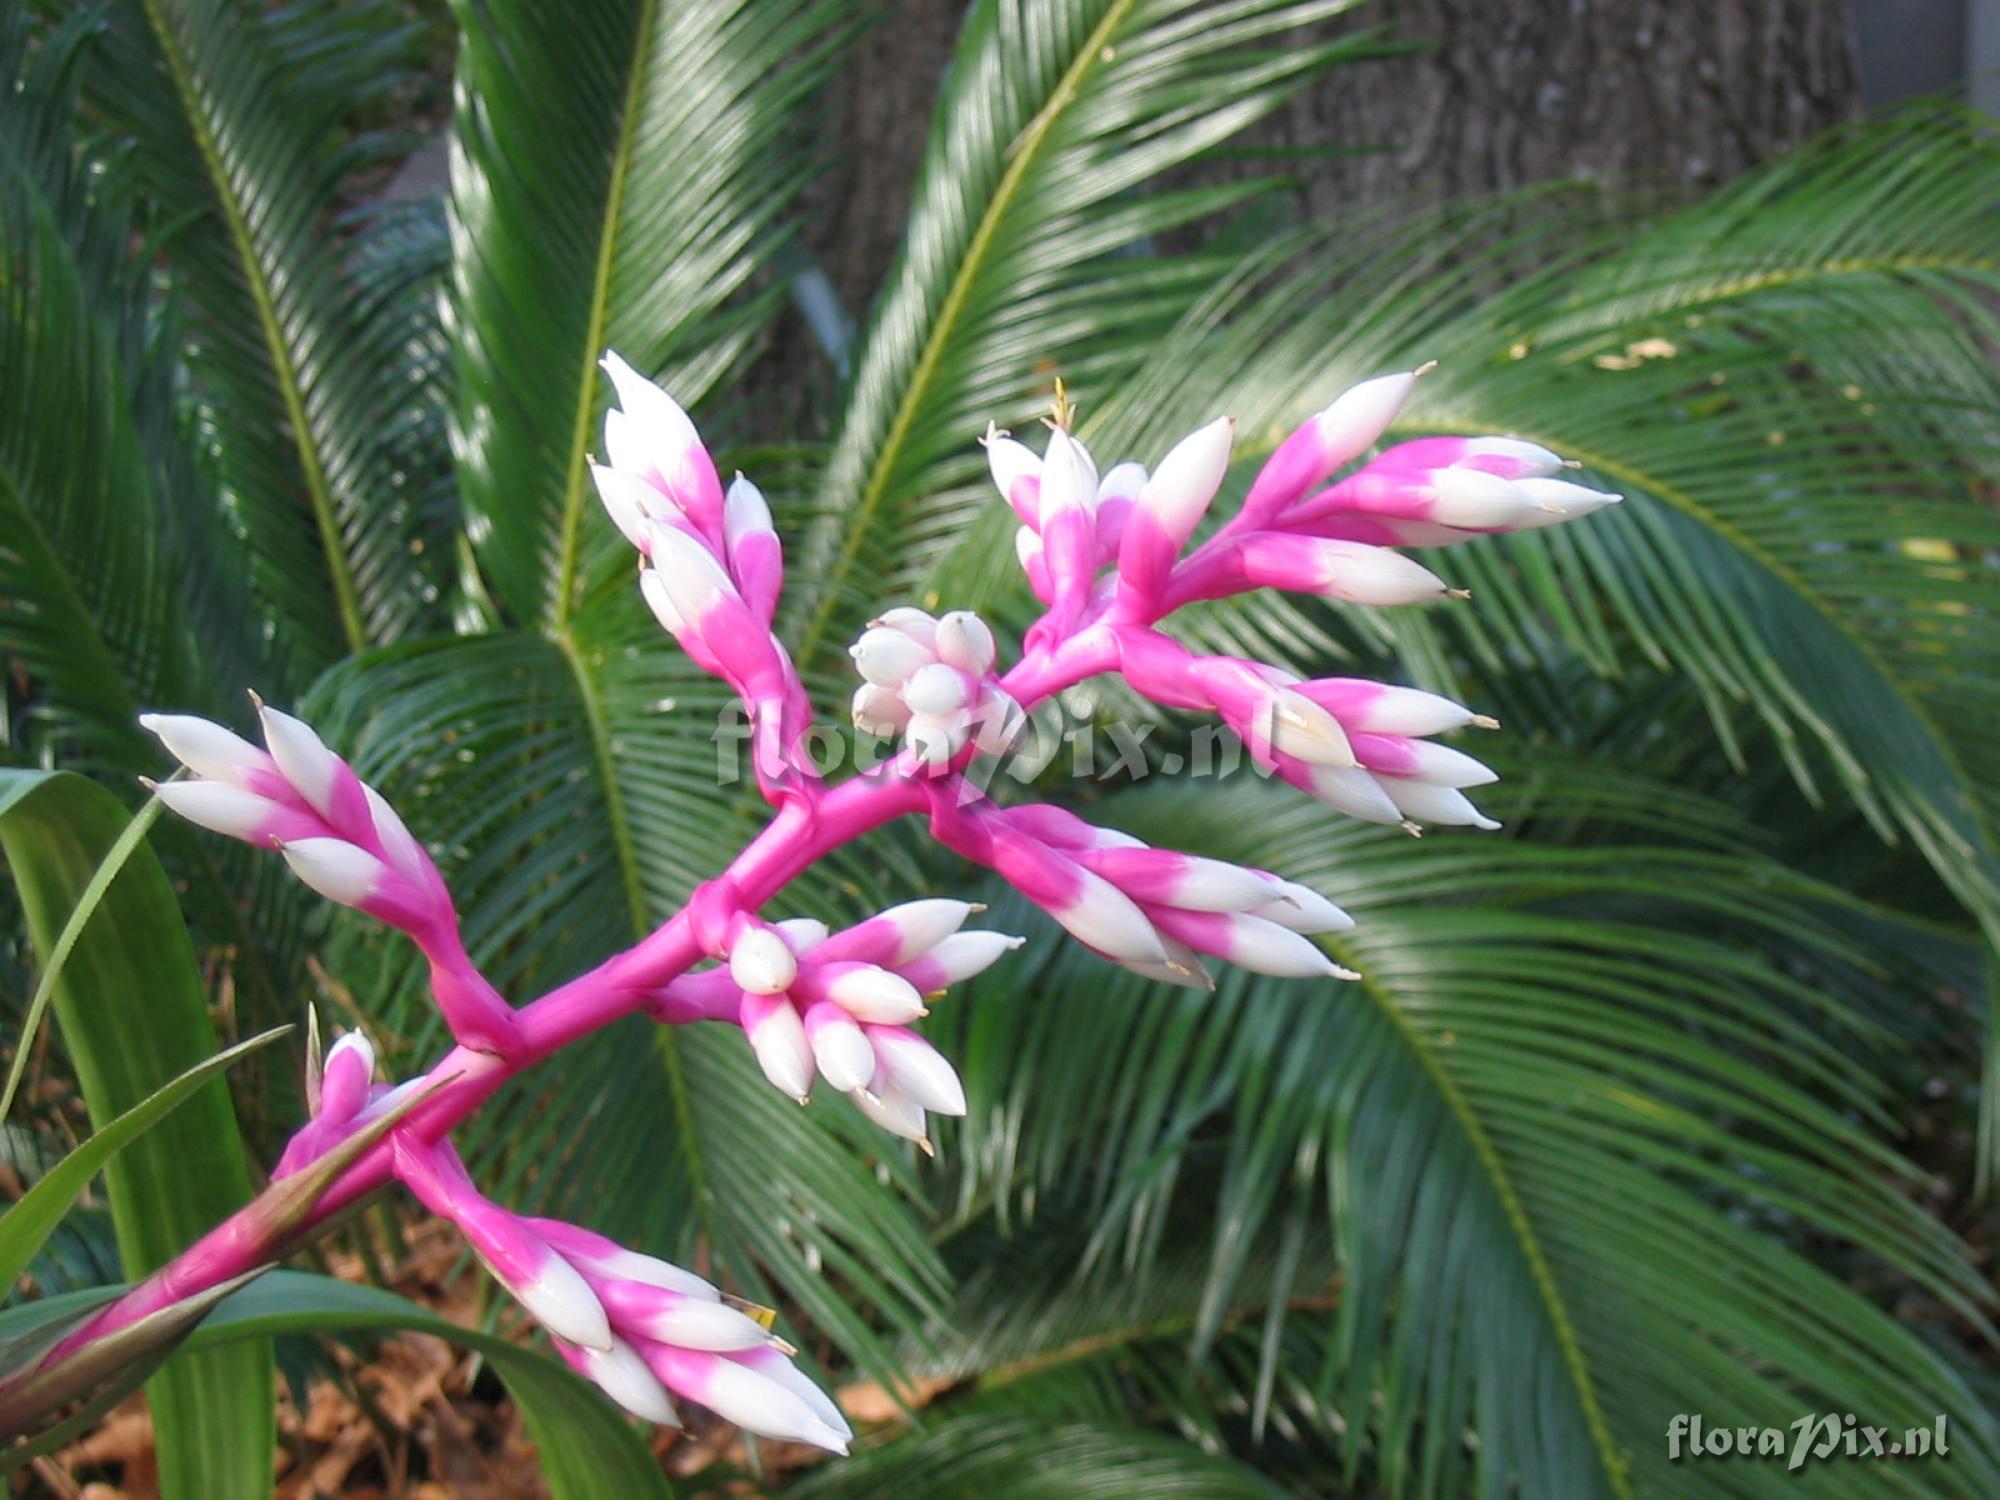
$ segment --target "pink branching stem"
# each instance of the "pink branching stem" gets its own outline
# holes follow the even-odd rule
[[[390,805],[305,723],[259,703],[264,746],[184,714],[141,718],[195,776],[157,788],[162,801],[196,824],[280,854],[306,885],[411,936],[430,963],[432,993],[458,1045],[416,1080],[378,1087],[366,1035],[344,1035],[308,1085],[313,1115],[280,1156],[270,1190],[93,1317],[50,1352],[49,1361],[272,1263],[375,1190],[399,1179],[462,1233],[575,1369],[646,1421],[674,1421],[671,1392],[756,1432],[845,1452],[852,1428],[774,1342],[703,1279],[573,1225],[523,1218],[479,1195],[446,1137],[505,1082],[573,1043],[629,1015],[738,1025],[768,1081],[801,1104],[820,1081],[880,1127],[929,1151],[926,1116],[966,1114],[965,1089],[947,1059],[911,1029],[929,996],[978,973],[1021,939],[959,928],[974,905],[945,897],[907,902],[837,933],[812,916],[769,921],[760,909],[814,862],[895,818],[921,812],[935,841],[994,872],[1100,957],[1165,984],[1213,989],[1205,956],[1280,978],[1353,977],[1312,940],[1354,924],[1326,897],[1275,874],[1151,846],[1050,805],[999,806],[964,775],[976,756],[1004,754],[1027,713],[1068,687],[1107,673],[1161,707],[1212,713],[1239,736],[1256,764],[1330,807],[1373,822],[1497,828],[1462,793],[1495,779],[1490,767],[1430,737],[1495,722],[1434,693],[1352,678],[1306,681],[1270,663],[1192,651],[1159,624],[1180,605],[1270,587],[1368,606],[1418,604],[1455,591],[1394,548],[1438,548],[1585,515],[1617,499],[1557,477],[1561,459],[1519,438],[1426,438],[1391,448],[1335,484],[1328,481],[1380,440],[1421,370],[1363,381],[1304,423],[1264,463],[1237,515],[1187,552],[1227,473],[1236,428],[1224,417],[1181,439],[1152,470],[1126,462],[1102,472],[1070,430],[1063,399],[1042,455],[995,429],[985,440],[995,484],[1023,522],[1015,547],[1031,589],[1047,608],[1002,676],[993,631],[972,612],[888,608],[854,644],[856,728],[903,737],[894,759],[830,788],[799,754],[814,708],[774,624],[785,565],[764,496],[741,474],[726,486],[684,410],[619,358],[604,363],[619,396],[593,476],[612,521],[640,555],[639,594],[692,660],[728,684],[750,713],[755,777],[775,816],[732,862],[650,937],[515,1011],[468,957],[444,878]]]
[[[410,1086],[412,1093],[430,1092],[397,1130],[434,1143],[469,1117],[504,1083],[586,1036],[645,1008],[652,993],[709,955],[702,928],[712,912],[757,908],[824,855],[900,816],[930,809],[930,779],[913,773],[906,755],[809,798],[789,800],[717,880],[699,889],[688,905],[643,941],[547,993],[516,1013],[519,1047],[507,1057],[456,1046]],[[52,1358],[263,1265],[304,1243],[338,1214],[394,1179],[392,1142],[384,1139],[343,1171],[316,1204],[304,1224],[276,1240],[260,1221],[254,1201],[68,1335]],[[1092,632],[1019,662],[1002,681],[1025,709],[1116,664],[1116,647],[1108,634]]]

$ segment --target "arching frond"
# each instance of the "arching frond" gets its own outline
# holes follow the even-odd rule
[[[380,136],[342,137],[345,123],[404,75],[406,38],[390,5],[311,3],[266,13],[235,0],[121,0],[111,5],[88,79],[90,98],[128,142],[122,167],[148,198],[195,322],[191,362],[211,424],[228,434],[216,450],[231,517],[248,541],[260,605],[279,621],[278,650],[295,658],[294,684],[341,654],[399,635],[436,603],[436,558],[411,554],[420,519],[397,491],[397,471],[383,445],[385,415],[395,400],[396,370],[378,357],[414,336],[431,314],[428,304],[372,300],[354,282],[341,238],[327,233],[342,176],[386,149]]]

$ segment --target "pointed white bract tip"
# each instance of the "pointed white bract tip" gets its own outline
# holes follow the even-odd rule
[[[1427,568],[1398,553],[1377,545],[1338,540],[1321,540],[1314,546],[1314,557],[1320,572],[1321,590],[1330,597],[1362,605],[1391,606],[1423,602],[1448,592],[1445,583]]]
[[[1049,443],[1041,467],[1039,499],[1040,524],[1044,531],[1056,515],[1071,511],[1095,514],[1096,476],[1086,451],[1066,432],[1058,428],[1051,431]]]
[[[1467,457],[1496,457],[1505,459],[1521,467],[1519,478],[1539,477],[1555,473],[1563,467],[1563,460],[1555,453],[1542,446],[1526,440],[1501,436],[1490,436],[1468,439],[1465,450]]]
[[[1500,828],[1501,824],[1485,816],[1457,789],[1409,779],[1381,777],[1383,788],[1408,819],[1444,826],[1468,826],[1490,831]]]
[[[1176,443],[1152,473],[1136,503],[1155,517],[1163,531],[1178,545],[1187,542],[1215,496],[1227,472],[1235,430],[1234,420],[1224,417],[1205,426]]]
[[[604,508],[622,535],[635,547],[644,550],[650,546],[649,522],[664,514],[664,499],[647,480],[625,470],[592,464],[591,471],[594,483]]]
[[[836,1091],[847,1092],[864,1087],[871,1081],[876,1067],[874,1052],[860,1026],[844,1016],[814,1018],[815,1024],[808,1025],[807,1033],[820,1074]]]
[[[1363,731],[1422,738],[1479,722],[1470,710],[1448,698],[1419,689],[1396,686],[1385,686],[1356,711],[1352,727]]]
[[[248,741],[218,724],[193,715],[146,713],[137,718],[141,726],[158,737],[167,750],[199,777],[233,781],[241,771],[264,762],[264,754]]]
[[[672,600],[664,579],[656,568],[646,567],[639,572],[639,584],[643,599],[661,626],[677,637],[686,630],[686,622]]]
[[[358,1031],[345,1032],[328,1050],[322,1065],[322,1075],[340,1069],[351,1069],[364,1081],[372,1079],[375,1063],[375,1054],[372,1045],[364,1034]]]
[[[358,905],[374,894],[387,871],[386,866],[372,855],[340,839],[318,837],[292,841],[282,846],[283,856],[294,872],[304,883],[326,898],[345,905]]]
[[[624,1410],[654,1425],[679,1428],[682,1424],[665,1387],[630,1344],[614,1336],[609,1349],[599,1350],[578,1346],[576,1354],[584,1373]]]
[[[1540,508],[1540,503],[1521,485],[1486,471],[1466,468],[1448,468],[1430,472],[1429,482],[1433,495],[1429,519],[1443,525],[1471,528],[1496,528],[1514,525]]]
[[[1552,478],[1538,478],[1519,481],[1519,487],[1540,506],[1539,513],[1522,524],[1530,527],[1542,527],[1581,518],[1622,500],[1620,494],[1599,491],[1564,480]]]
[[[715,1356],[697,1384],[683,1392],[730,1422],[750,1432],[773,1439],[807,1443],[838,1453],[846,1453],[848,1438],[822,1418],[813,1405],[764,1370],[725,1356]]]
[[[393,808],[373,787],[363,783],[362,792],[370,812],[371,822],[391,864],[414,880],[422,880],[429,867],[429,857]]]
[[[169,809],[192,823],[237,839],[256,840],[280,811],[278,805],[228,782],[213,779],[159,783],[150,789]]]
[[[1305,885],[1275,877],[1272,883],[1281,899],[1256,909],[1256,915],[1297,932],[1312,934],[1346,932],[1357,925],[1349,914]]]
[[[610,1351],[614,1340],[605,1310],[581,1273],[559,1254],[550,1249],[532,1280],[508,1285],[516,1300],[554,1335],[589,1350]]]
[[[1301,694],[1287,689],[1278,689],[1271,700],[1271,744],[1276,750],[1312,765],[1339,768],[1351,767],[1357,764],[1352,746],[1338,721],[1323,708]]]
[[[1014,485],[1021,480],[1039,478],[1043,462],[1025,444],[1002,433],[991,424],[983,441],[991,475],[1001,495],[1011,499]]]
[[[315,732],[301,720],[266,705],[259,712],[267,747],[281,772],[305,801],[323,816],[331,815],[334,790],[340,767],[337,759]]]
[[[881,913],[878,919],[890,925],[897,933],[897,946],[886,962],[895,967],[929,951],[959,931],[978,907],[971,903],[952,898],[925,898],[900,904]]]
[[[935,635],[935,648],[941,662],[981,678],[993,670],[996,658],[996,645],[992,632],[978,616],[969,611],[951,611],[938,619]]]
[[[764,1347],[772,1341],[764,1327],[746,1314],[721,1302],[698,1299],[680,1299],[662,1307],[650,1316],[629,1317],[621,1310],[621,1324],[650,1340],[683,1348],[712,1352],[733,1352]]]
[[[1140,963],[1162,963],[1167,956],[1160,934],[1140,908],[1109,882],[1087,872],[1080,872],[1084,877],[1076,894],[1063,906],[1049,909],[1058,922],[1088,946],[1117,959]]]
[[[900,1138],[910,1140],[928,1148],[927,1122],[924,1110],[911,1099],[885,1084],[881,1090],[862,1088],[851,1091],[849,1095],[859,1111],[874,1124]]]
[[[796,955],[803,956],[825,942],[831,934],[826,922],[808,917],[782,919],[771,925]]]
[[[1325,462],[1336,467],[1349,461],[1377,442],[1396,417],[1419,375],[1415,372],[1378,376],[1347,389],[1315,418],[1322,445],[1326,448]]]
[[[1313,767],[1311,793],[1317,800],[1338,811],[1373,823],[1394,824],[1402,820],[1402,814],[1374,776],[1357,766],[1348,768]]]
[[[614,351],[607,351],[600,364],[616,390],[620,409],[634,425],[635,433],[664,458],[699,442],[695,429],[685,410],[655,382],[641,374]],[[658,464],[664,473],[673,472],[666,463]]]
[[[765,928],[753,927],[742,933],[731,948],[728,962],[732,980],[747,993],[755,995],[775,995],[787,990],[797,978],[797,958],[779,935]]]
[[[964,1116],[967,1108],[962,1082],[947,1058],[919,1036],[891,1031],[878,1031],[870,1037],[880,1067],[876,1082],[886,1077],[888,1089],[928,1111],[952,1117]]]
[[[1491,784],[1499,779],[1498,773],[1473,757],[1448,746],[1421,741],[1415,747],[1415,779],[1444,787],[1467,788]]]
[[[1026,938],[988,930],[977,930],[968,932],[957,932],[940,940],[924,956],[929,965],[935,966],[941,988],[979,975],[1007,953],[1023,945]]]
[[[746,1024],[746,1036],[760,1069],[769,1082],[787,1096],[803,1104],[809,1097],[815,1071],[813,1053],[798,1012],[788,998],[776,997],[767,1014]]]
[[[828,982],[827,994],[858,1021],[881,1025],[901,1025],[926,1013],[922,997],[905,978],[886,969],[867,965],[842,972]]]
[[[681,1295],[718,1301],[721,1293],[711,1283],[689,1271],[654,1257],[622,1247],[611,1253],[587,1258],[586,1263],[599,1274],[654,1287]]]
[[[698,623],[705,617],[716,599],[737,598],[737,587],[723,566],[703,541],[673,525],[655,524],[650,529],[651,544],[649,554],[664,583],[675,612],[685,620]]]
[[[1239,966],[1276,977],[1326,977],[1334,973],[1337,967],[1325,953],[1305,936],[1279,924],[1246,914],[1232,918],[1228,959]]]
[[[1101,509],[1107,501],[1115,499],[1136,499],[1146,485],[1149,475],[1144,465],[1130,460],[1118,464],[1101,476],[1097,489],[1097,500]]]
[[[726,544],[733,550],[743,538],[753,533],[774,533],[775,529],[769,506],[758,487],[739,472],[730,485],[724,497],[724,527]]]
[[[767,1349],[737,1357],[802,1400],[828,1428],[844,1440],[852,1440],[852,1428],[835,1402],[810,1378],[790,1361]]]
[[[1247,869],[1227,862],[1198,856],[1181,856],[1181,873],[1168,898],[1171,904],[1188,910],[1218,912],[1254,909],[1270,899],[1271,887],[1266,879]]]

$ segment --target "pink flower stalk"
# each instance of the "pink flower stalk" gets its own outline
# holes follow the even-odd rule
[[[1110,672],[1160,706],[1215,713],[1246,742],[1254,761],[1333,808],[1377,823],[1493,825],[1464,795],[1494,773],[1435,736],[1495,723],[1438,694],[1347,677],[1306,681],[1269,663],[1192,653],[1159,627],[1179,604],[1260,587],[1285,587],[1357,604],[1415,603],[1444,593],[1442,581],[1386,546],[1444,546],[1579,517],[1615,499],[1557,477],[1557,456],[1517,438],[1418,437],[1343,476],[1394,424],[1421,370],[1362,382],[1305,422],[1262,464],[1239,511],[1194,540],[1227,483],[1235,428],[1218,419],[1173,446],[1152,471],[1131,462],[1101,472],[1060,401],[1044,454],[994,430],[985,443],[994,481],[1020,521],[1019,556],[1044,612],[1005,671],[992,632],[971,613],[889,609],[855,643],[857,723],[904,739],[894,759],[828,786],[797,755],[813,706],[773,628],[784,574],[778,535],[762,493],[740,476],[726,491],[688,415],[663,391],[611,354],[604,365],[618,395],[594,478],[612,522],[641,555],[641,597],[693,659],[731,685],[752,714],[760,785],[776,810],[769,824],[659,930],[516,1012],[467,958],[444,881],[392,809],[303,723],[264,708],[262,748],[204,720],[157,714],[144,720],[194,775],[157,789],[169,807],[203,826],[277,850],[315,890],[407,931],[431,962],[433,989],[457,1045],[426,1073],[397,1085],[375,1083],[373,1052],[357,1033],[339,1039],[308,1091],[312,1115],[282,1155],[271,1191],[63,1338],[27,1370],[0,1375],[0,1404],[25,1376],[270,1263],[366,1195],[397,1179],[461,1230],[498,1279],[551,1333],[569,1364],[645,1420],[673,1423],[676,1394],[752,1430],[845,1451],[848,1424],[754,1319],[699,1277],[567,1223],[517,1217],[476,1193],[448,1134],[508,1079],[603,1026],[642,1010],[664,1024],[738,1025],[769,1081],[803,1103],[822,1079],[888,1132],[927,1145],[928,1116],[965,1114],[967,1095],[951,1063],[912,1028],[931,996],[986,969],[1022,940],[962,926],[976,906],[937,898],[909,902],[835,933],[810,916],[767,921],[760,910],[812,863],[893,818],[923,813],[936,840],[1002,877],[1093,951],[1155,980],[1208,988],[1205,955],[1278,976],[1349,977],[1319,940],[1353,926],[1333,902],[1279,875],[1147,845],[1048,805],[1001,807],[963,775],[974,754],[1003,750],[1010,723],[1063,689]]]

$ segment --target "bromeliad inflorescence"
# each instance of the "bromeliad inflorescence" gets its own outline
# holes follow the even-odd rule
[[[194,775],[157,788],[175,812],[217,831],[278,850],[309,886],[408,933],[429,961],[433,993],[458,1045],[424,1076],[393,1088],[375,1080],[373,1052],[358,1034],[341,1038],[308,1090],[314,1111],[273,1174],[285,1181],[355,1144],[307,1211],[241,1214],[76,1330],[47,1357],[61,1360],[173,1304],[267,1264],[349,1203],[393,1180],[452,1223],[574,1367],[643,1419],[673,1422],[676,1393],[756,1432],[844,1451],[851,1432],[834,1404],[797,1370],[760,1310],[733,1303],[705,1280],[572,1225],[518,1216],[479,1193],[447,1137],[504,1080],[621,1015],[739,1027],[769,1082],[802,1104],[823,1084],[892,1134],[928,1145],[927,1117],[967,1109],[956,1071],[916,1030],[929,997],[997,962],[1021,939],[964,925],[979,908],[957,899],[921,898],[834,933],[810,915],[767,919],[762,909],[800,870],[868,830],[904,814],[924,814],[937,841],[997,874],[1105,959],[1166,982],[1208,988],[1207,956],[1278,976],[1351,976],[1311,939],[1353,924],[1323,896],[1274,874],[1151,847],[1051,805],[1001,805],[964,774],[976,756],[1002,752],[1026,713],[1067,687],[1109,673],[1158,705],[1216,713],[1261,767],[1339,811],[1381,823],[1494,826],[1464,794],[1494,773],[1433,736],[1490,721],[1436,694],[1355,679],[1302,680],[1267,663],[1193,652],[1159,627],[1180,606],[1268,587],[1367,605],[1414,604],[1450,593],[1440,578],[1392,548],[1442,547],[1582,516],[1617,498],[1566,481],[1556,455],[1519,439],[1428,437],[1391,447],[1337,479],[1383,437],[1421,371],[1374,378],[1349,390],[1280,443],[1253,479],[1239,511],[1190,546],[1231,465],[1234,423],[1217,420],[1174,445],[1151,471],[1129,461],[1101,472],[1060,404],[1042,453],[995,429],[984,440],[993,479],[1019,518],[1018,556],[1044,611],[1005,670],[993,632],[971,613],[888,608],[855,643],[854,723],[902,742],[892,759],[831,785],[801,751],[815,711],[773,623],[783,583],[783,553],[764,496],[741,475],[725,488],[688,415],[664,392],[613,354],[604,366],[617,392],[595,485],[614,523],[639,553],[642,598],[695,662],[730,685],[749,710],[756,778],[776,812],[764,831],[650,938],[518,1010],[477,971],[441,875],[391,807],[304,723],[260,704],[263,747],[198,718],[149,715],[145,721]]]

